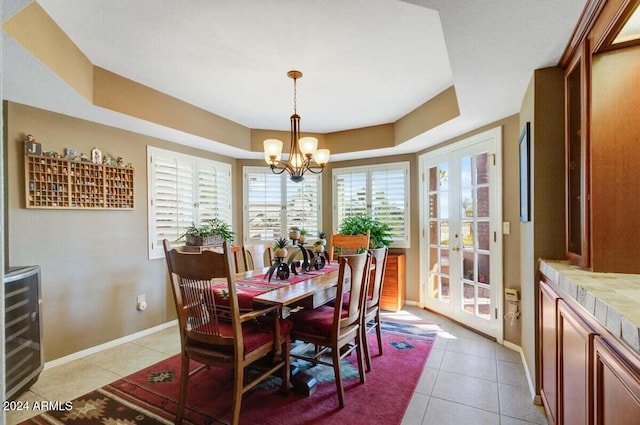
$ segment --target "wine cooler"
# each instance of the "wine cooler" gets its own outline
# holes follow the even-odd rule
[[[4,276],[5,326],[6,396],[10,401],[29,388],[37,379],[44,366],[41,338],[42,333],[41,310],[40,266],[29,266],[27,267],[11,267],[6,270]]]

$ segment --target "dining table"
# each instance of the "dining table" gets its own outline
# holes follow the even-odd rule
[[[289,311],[303,308],[308,309],[314,309],[321,306],[334,299],[336,295],[339,271],[338,262],[330,262],[319,270],[313,269],[296,273],[291,273],[287,279],[279,279],[275,274],[269,279],[269,267],[236,273],[235,278],[235,284],[239,307],[243,310],[249,310],[261,305],[279,306],[282,316],[287,316]],[[226,282],[222,282],[212,285],[212,289],[217,302],[223,301],[226,296]]]

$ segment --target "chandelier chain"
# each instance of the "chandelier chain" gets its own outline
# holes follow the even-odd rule
[[[293,78],[294,82],[294,114],[297,114],[297,78]]]

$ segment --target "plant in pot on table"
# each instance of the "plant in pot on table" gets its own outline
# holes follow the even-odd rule
[[[391,237],[391,230],[389,225],[367,215],[355,215],[347,218],[339,225],[339,233],[346,235],[351,235],[366,234],[368,229],[370,232],[370,248],[381,248],[385,246],[389,246],[392,242]]]
[[[273,247],[276,259],[274,263],[270,268],[267,274],[268,276],[268,280],[270,281],[272,276],[275,271],[278,278],[283,280],[289,278],[289,270],[288,266],[284,261],[288,253],[287,247],[289,242],[287,238],[278,238],[275,242]]]
[[[300,228],[300,235],[298,239],[298,243],[300,244],[304,244],[306,240],[306,236],[308,232],[306,229],[302,228],[301,230]]]
[[[205,220],[201,225],[196,225],[193,223],[185,229],[185,232],[177,239],[179,240],[184,238],[187,246],[198,246],[215,245],[220,244],[224,241],[232,242],[234,239],[234,233],[229,225],[223,221],[216,218]]]

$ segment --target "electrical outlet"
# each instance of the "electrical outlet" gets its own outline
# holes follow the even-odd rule
[[[514,302],[519,300],[519,293],[517,289],[510,288],[506,288],[505,291],[505,299],[508,301],[514,301]]]
[[[142,311],[146,310],[147,307],[146,296],[145,294],[141,294],[143,295],[138,295],[136,301],[136,309],[140,311]]]

